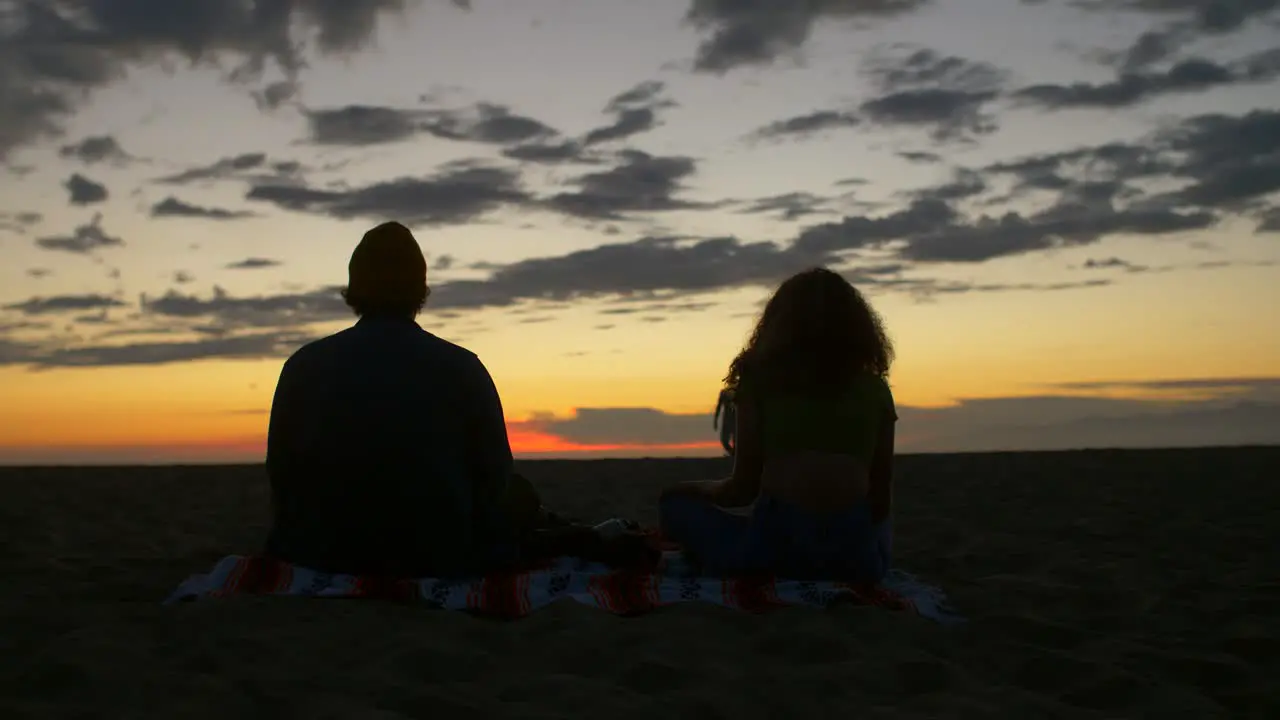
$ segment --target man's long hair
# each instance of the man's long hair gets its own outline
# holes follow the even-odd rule
[[[766,305],[747,343],[733,361],[725,378],[726,387],[736,389],[744,376],[749,374],[758,386],[806,394],[819,394],[842,386],[856,375],[866,372],[881,377],[887,376],[893,357],[892,345],[885,332],[881,318],[858,291],[842,276],[825,268],[813,268],[792,276],[780,285]]]

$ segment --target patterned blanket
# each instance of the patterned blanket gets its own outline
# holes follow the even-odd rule
[[[231,555],[220,560],[208,574],[195,575],[183,582],[169,598],[167,603],[240,595],[282,595],[339,598],[372,598],[406,602],[421,601],[434,608],[461,610],[504,619],[521,618],[540,608],[566,598],[621,615],[638,615],[672,603],[704,601],[756,613],[787,605],[822,607],[844,602],[910,612],[944,623],[962,622],[939,589],[926,585],[909,574],[895,569],[879,586],[859,587],[844,583],[792,581],[773,578],[712,578],[695,576],[678,552],[666,552],[658,570],[651,572],[621,571],[571,558],[560,558],[528,571],[495,574],[467,580],[419,579],[394,579],[326,574],[263,557]]]

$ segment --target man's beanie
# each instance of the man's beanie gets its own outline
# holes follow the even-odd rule
[[[393,304],[421,295],[426,282],[426,261],[419,245],[409,229],[398,222],[385,222],[366,232],[352,254],[349,264],[348,296],[366,303]]]

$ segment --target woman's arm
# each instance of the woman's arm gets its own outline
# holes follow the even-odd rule
[[[734,467],[730,477],[716,483],[709,490],[712,501],[721,506],[731,508],[748,506],[754,502],[759,494],[764,460],[760,421],[758,408],[751,398],[740,398],[736,406]]]
[[[868,498],[873,522],[878,524],[890,517],[892,510],[892,498],[895,418],[893,413],[887,411],[882,420],[870,468]]]

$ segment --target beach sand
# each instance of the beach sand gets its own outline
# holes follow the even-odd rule
[[[628,619],[565,601],[517,622],[497,622],[415,605],[289,598],[249,598],[164,606],[160,602],[188,575],[207,571],[222,555],[257,550],[265,533],[269,500],[262,467],[0,468],[0,718],[368,718],[504,716],[526,718],[1127,717],[1280,718],[1280,448],[906,456],[898,459],[896,564],[945,589],[970,623],[950,628],[912,615],[871,608],[785,609],[764,616],[691,603]],[[713,476],[728,467],[720,460],[523,461],[520,466],[557,510],[589,520],[621,515],[652,523],[657,489],[673,481]]]

